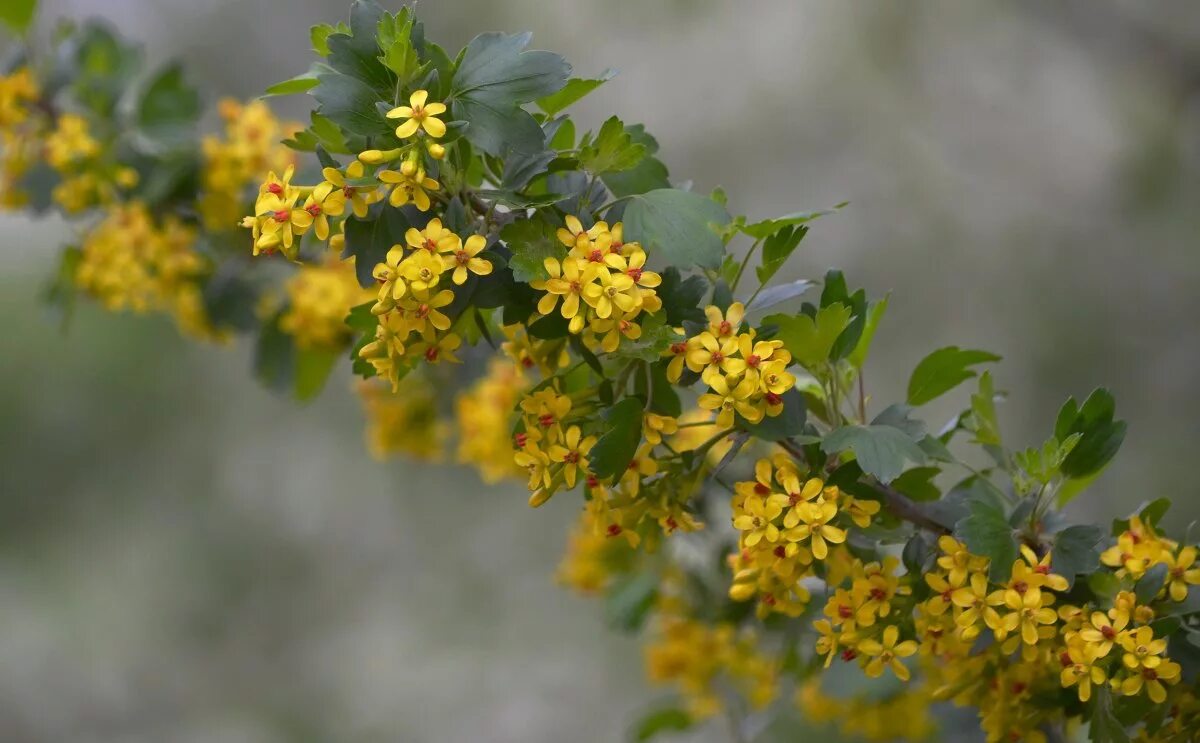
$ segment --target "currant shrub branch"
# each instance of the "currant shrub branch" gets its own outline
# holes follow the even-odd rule
[[[1192,535],[1165,535],[1166,500],[1153,500],[1110,530],[1069,522],[1060,508],[1095,483],[1126,434],[1104,389],[1062,406],[1044,443],[1013,451],[1001,436],[990,352],[956,347],[937,349],[916,365],[904,400],[882,407],[871,398],[862,370],[887,306],[832,270],[818,281],[777,279],[825,210],[756,221],[730,213],[725,193],[701,194],[675,185],[645,128],[613,116],[589,130],[564,111],[613,76],[577,77],[557,53],[527,50],[529,35],[482,34],[453,56],[429,38],[410,8],[393,13],[357,0],[346,23],[314,27],[310,71],[271,87],[268,95],[308,94],[316,102],[307,124],[279,122],[264,101],[219,103],[222,132],[199,135],[200,99],[177,67],[146,71],[137,50],[97,23],[61,28],[45,43],[30,42],[0,80],[0,201],[9,208],[57,211],[77,221],[79,241],[66,249],[48,296],[66,310],[81,295],[113,310],[166,313],[189,335],[210,341],[252,338],[257,377],[302,399],[316,395],[339,362],[351,366],[367,417],[372,453],[438,459],[449,447],[489,483],[514,478],[527,484],[532,507],[571,493],[582,505],[558,573],[565,585],[603,597],[613,627],[644,633],[647,676],[673,690],[675,701],[648,712],[633,731],[641,740],[727,712],[740,739],[791,704],[813,720],[871,740],[922,739],[935,731],[939,704],[973,707],[988,741],[1060,740],[1085,725],[1093,741],[1186,741],[1199,735],[1200,577]],[[917,411],[968,382],[975,388],[961,413],[932,433]],[[835,697],[822,685],[823,672],[835,663],[890,682],[865,685],[861,695]]]

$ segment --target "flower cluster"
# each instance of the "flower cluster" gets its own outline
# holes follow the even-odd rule
[[[196,232],[172,217],[157,224],[146,206],[136,202],[114,207],[84,238],[73,277],[76,285],[111,311],[164,312],[173,317],[182,331],[199,338],[218,338],[208,321],[198,281],[210,270],[207,262],[194,248]]]
[[[738,551],[729,558],[735,573],[729,595],[737,601],[759,597],[759,613],[764,616],[774,611],[797,617],[809,601],[809,593],[801,583],[805,577],[816,575],[816,565],[829,557],[831,546],[846,542],[846,527],[852,523],[866,529],[881,506],[878,502],[857,499],[816,477],[804,477],[791,459],[780,453],[772,459],[760,459],[755,466],[755,480],[737,483],[732,501],[732,522],[739,535]]]
[[[868,695],[840,698],[824,692],[819,678],[812,678],[801,685],[796,691],[796,702],[808,721],[835,725],[841,736],[883,743],[900,739],[914,741],[929,740],[937,727],[930,709],[932,702],[930,690],[924,686],[905,688],[878,698]]]
[[[781,340],[756,340],[756,331],[742,332],[746,308],[739,302],[734,302],[723,312],[716,306],[706,307],[707,327],[697,334],[671,345],[666,353],[672,357],[668,367],[668,379],[679,382],[685,365],[711,389],[699,398],[699,407],[717,412],[717,423],[725,428],[734,424],[735,413],[756,424],[766,416],[778,416],[783,410],[783,394],[794,387],[795,378],[787,369],[793,359]]]
[[[519,397],[530,383],[522,367],[507,358],[494,358],[489,363],[487,373],[470,388],[456,397],[455,408],[459,434],[456,460],[475,467],[485,482],[494,483],[507,477],[520,476],[520,469],[513,463],[511,443],[512,411]]]
[[[373,274],[378,284],[377,299],[370,311],[379,317],[375,339],[360,350],[360,356],[368,361],[380,376],[390,380],[395,387],[414,358],[422,358],[429,363],[443,361],[458,362],[454,352],[461,344],[460,336],[449,332],[453,320],[442,311],[455,300],[455,292],[447,286],[464,284],[471,275],[483,276],[492,273],[492,263],[478,254],[486,247],[486,239],[480,235],[471,235],[464,241],[434,217],[422,230],[408,228],[405,237],[406,245],[395,244],[388,252],[384,261],[374,267]]]
[[[302,127],[294,123],[280,123],[263,100],[258,100],[243,104],[233,99],[223,99],[217,109],[225,126],[224,137],[206,136],[200,141],[204,161],[201,192],[198,207],[205,230],[217,232],[234,228],[242,214],[245,202],[244,192],[266,172],[285,172],[296,165],[297,157],[294,151],[278,142],[282,137],[289,136]]]
[[[564,227],[558,229],[557,237],[569,251],[561,260],[551,257],[545,258],[544,265],[548,278],[531,282],[530,286],[543,293],[537,305],[538,312],[544,316],[552,314],[557,307],[571,334],[585,334],[585,342],[606,352],[614,352],[624,340],[638,340],[643,332],[637,318],[643,313],[651,314],[660,310],[663,304],[654,289],[661,284],[661,276],[645,268],[646,254],[638,243],[623,241],[623,225],[618,222],[611,226],[600,220],[585,230],[578,216],[567,215]]]
[[[724,689],[737,689],[753,709],[760,709],[770,704],[778,693],[779,665],[760,649],[754,632],[726,623],[709,624],[695,619],[686,604],[672,589],[672,576],[668,575],[658,600],[656,624],[644,650],[647,677],[653,684],[674,684],[684,697],[690,715],[700,719],[712,716],[724,708]]]
[[[298,348],[339,351],[350,339],[351,330],[344,321],[351,308],[371,299],[372,293],[360,287],[356,277],[353,261],[340,261],[331,257],[318,264],[303,264],[290,276],[285,285],[287,302],[279,321],[280,330],[293,337]]]
[[[1137,516],[1132,516],[1128,528],[1118,535],[1116,544],[1102,553],[1101,560],[1104,564],[1115,569],[1118,577],[1142,578],[1148,570],[1158,565],[1165,565],[1167,569],[1167,591],[1174,602],[1183,602],[1187,596],[1189,586],[1200,585],[1200,568],[1195,565],[1198,553],[1195,546],[1181,547],[1177,542],[1160,536],[1154,527]]]
[[[396,454],[403,454],[425,461],[440,461],[449,432],[437,409],[433,385],[419,375],[414,375],[406,380],[406,392],[400,395],[373,380],[362,380],[356,386],[367,421],[365,436],[368,449],[374,457],[381,460]]]

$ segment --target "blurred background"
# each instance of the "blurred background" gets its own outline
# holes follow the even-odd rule
[[[465,469],[372,462],[361,445],[361,417],[345,374],[305,408],[256,387],[248,374],[250,349],[196,347],[176,336],[166,320],[113,316],[85,306],[65,336],[36,300],[70,226],[0,218],[0,564],[0,737],[5,741],[161,741],[254,743],[293,741],[614,741],[659,692],[645,688],[637,642],[606,630],[598,606],[553,587],[553,575],[575,507],[564,498],[531,512],[520,486],[485,487]],[[1001,352],[997,384],[1013,393],[1000,412],[1007,440],[1016,447],[1042,442],[1063,399],[1109,385],[1130,428],[1121,456],[1073,510],[1100,523],[1158,495],[1176,499],[1176,537],[1200,511],[1189,477],[1200,435],[1200,400],[1194,391],[1200,346],[1200,5],[1186,0],[950,3],[670,0],[442,0],[419,8],[429,36],[456,50],[478,31],[532,29],[536,46],[564,52],[584,77],[614,66],[622,73],[578,106],[577,119],[594,126],[614,112],[656,134],[674,179],[728,190],[731,209],[759,218],[851,201],[850,207],[818,223],[787,271],[816,278],[835,265],[872,295],[895,292],[866,373],[876,401],[901,397],[911,367],[935,346],[959,344]],[[308,26],[346,17],[346,0],[42,0],[42,32],[58,17],[106,16],[156,61],[179,55],[209,96],[250,97],[309,66]],[[964,390],[926,411],[935,428],[965,401]],[[282,113],[303,116],[308,100],[279,100]],[[724,740],[718,727],[687,739]]]

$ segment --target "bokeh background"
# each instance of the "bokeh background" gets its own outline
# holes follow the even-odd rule
[[[187,344],[164,321],[81,311],[65,335],[36,298],[69,225],[0,216],[0,739],[7,741],[157,741],[253,743],[304,741],[618,741],[637,712],[662,693],[644,686],[637,643],[606,631],[597,606],[551,585],[574,507],[563,498],[534,513],[518,487],[483,487],[467,469],[373,463],[362,448],[360,415],[342,374],[316,403],[301,408],[254,385],[244,344],[220,351]],[[814,277],[835,265],[874,295],[895,292],[866,374],[876,400],[897,399],[915,362],[940,344],[982,346],[1005,355],[997,380],[1012,396],[1000,412],[1008,441],[1024,445],[1042,441],[1063,398],[1110,386],[1131,430],[1119,459],[1073,510],[1102,522],[1156,496],[1175,498],[1178,530],[1200,513],[1193,480],[1200,402],[1195,390],[1200,330],[1200,6],[1188,0],[965,3],[762,0],[441,0],[420,5],[429,35],[456,49],[481,30],[533,30],[536,46],[563,51],[583,76],[616,66],[621,74],[579,105],[577,117],[593,126],[613,112],[656,133],[674,178],[729,191],[732,208],[758,218],[850,200],[850,208],[818,223],[788,271]],[[57,17],[105,16],[158,60],[178,55],[209,94],[247,97],[308,67],[308,26],[345,17],[345,0],[42,0],[41,32]],[[926,412],[937,426],[965,400],[961,393]],[[283,113],[303,115],[307,100],[280,101]],[[713,727],[694,739],[724,740],[724,730]]]

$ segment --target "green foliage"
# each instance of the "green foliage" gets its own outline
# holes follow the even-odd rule
[[[1060,505],[1068,502],[1105,468],[1116,454],[1125,438],[1126,422],[1115,419],[1115,400],[1108,390],[1096,389],[1085,401],[1082,407],[1078,407],[1073,398],[1069,399],[1060,410],[1055,428],[1056,437],[1063,441],[1076,433],[1081,437],[1062,463],[1061,471],[1071,482],[1084,487],[1066,487],[1060,494]]]
[[[763,319],[764,324],[778,326],[776,338],[783,341],[785,347],[804,368],[816,375],[822,373],[838,338],[851,322],[851,308],[842,304],[832,304],[821,308],[813,317],[803,313],[799,316],[771,315]]]
[[[597,78],[571,78],[558,92],[542,97],[536,101],[537,106],[549,117],[554,116],[583,98],[616,75],[616,70],[607,69]]]
[[[760,266],[756,270],[756,274],[761,284],[766,284],[778,271],[787,260],[807,234],[809,229],[806,225],[786,225],[765,238]]]
[[[605,602],[605,615],[607,623],[611,628],[625,632],[632,632],[641,627],[658,594],[659,576],[652,572],[641,572],[632,574],[614,585],[608,592]]]
[[[681,732],[690,729],[693,724],[693,719],[686,711],[675,707],[663,707],[644,714],[634,726],[631,732],[631,739],[637,743],[642,743],[650,740],[665,732]]]
[[[625,171],[635,167],[645,155],[645,145],[635,142],[618,117],[614,116],[606,120],[593,140],[590,133],[586,134],[580,144],[579,162],[589,172],[596,174]]]
[[[602,414],[607,428],[592,448],[590,455],[591,470],[593,474],[602,479],[616,478],[623,474],[636,452],[641,439],[642,411],[642,401],[631,397],[622,400],[606,410]]]
[[[847,451],[852,452],[862,471],[873,476],[881,482],[887,484],[897,478],[903,470],[906,463],[918,465],[926,463],[926,455],[917,442],[909,433],[892,425],[874,423],[869,425],[848,425],[837,428],[828,434],[821,443],[822,450],[828,454],[835,454]]]
[[[545,138],[541,128],[529,113],[522,109],[521,105],[550,95],[565,87],[571,68],[560,55],[543,51],[524,51],[532,35],[490,33],[478,36],[470,42],[462,54],[450,86],[451,110],[455,118],[471,122],[465,136],[473,145],[494,156],[502,156],[510,149],[517,152],[539,152],[544,149]]]
[[[23,33],[28,29],[35,15],[37,0],[5,0],[0,5],[0,21],[14,31],[18,33]]]
[[[1075,525],[1058,532],[1054,537],[1052,552],[1052,568],[1073,584],[1076,576],[1093,573],[1100,565],[1100,553],[1104,536],[1102,530],[1092,525]]]
[[[1111,695],[1107,687],[1102,684],[1097,686],[1092,704],[1092,715],[1089,727],[1089,740],[1093,743],[1130,743],[1130,739],[1124,727],[1114,714]]]
[[[921,405],[931,401],[950,391],[966,380],[975,377],[977,373],[970,367],[983,363],[1000,361],[1000,356],[984,351],[960,349],[956,346],[950,346],[935,351],[924,358],[914,369],[908,385],[908,403],[912,405]]]
[[[625,209],[624,220],[626,239],[639,241],[652,255],[658,256],[670,265],[715,268],[719,266],[724,254],[724,246],[714,228],[728,223],[730,218],[725,209],[708,197],[683,190],[664,188],[631,197]]]
[[[990,559],[990,576],[993,581],[1001,582],[1007,579],[1018,553],[1016,533],[1006,516],[1003,506],[990,499],[974,495],[968,497],[969,514],[954,525],[954,536],[964,543],[970,552]]]
[[[550,257],[561,260],[566,254],[566,250],[556,236],[554,226],[538,218],[511,222],[501,230],[500,236],[512,252],[509,263],[515,281],[526,282],[547,278],[543,259]]]

